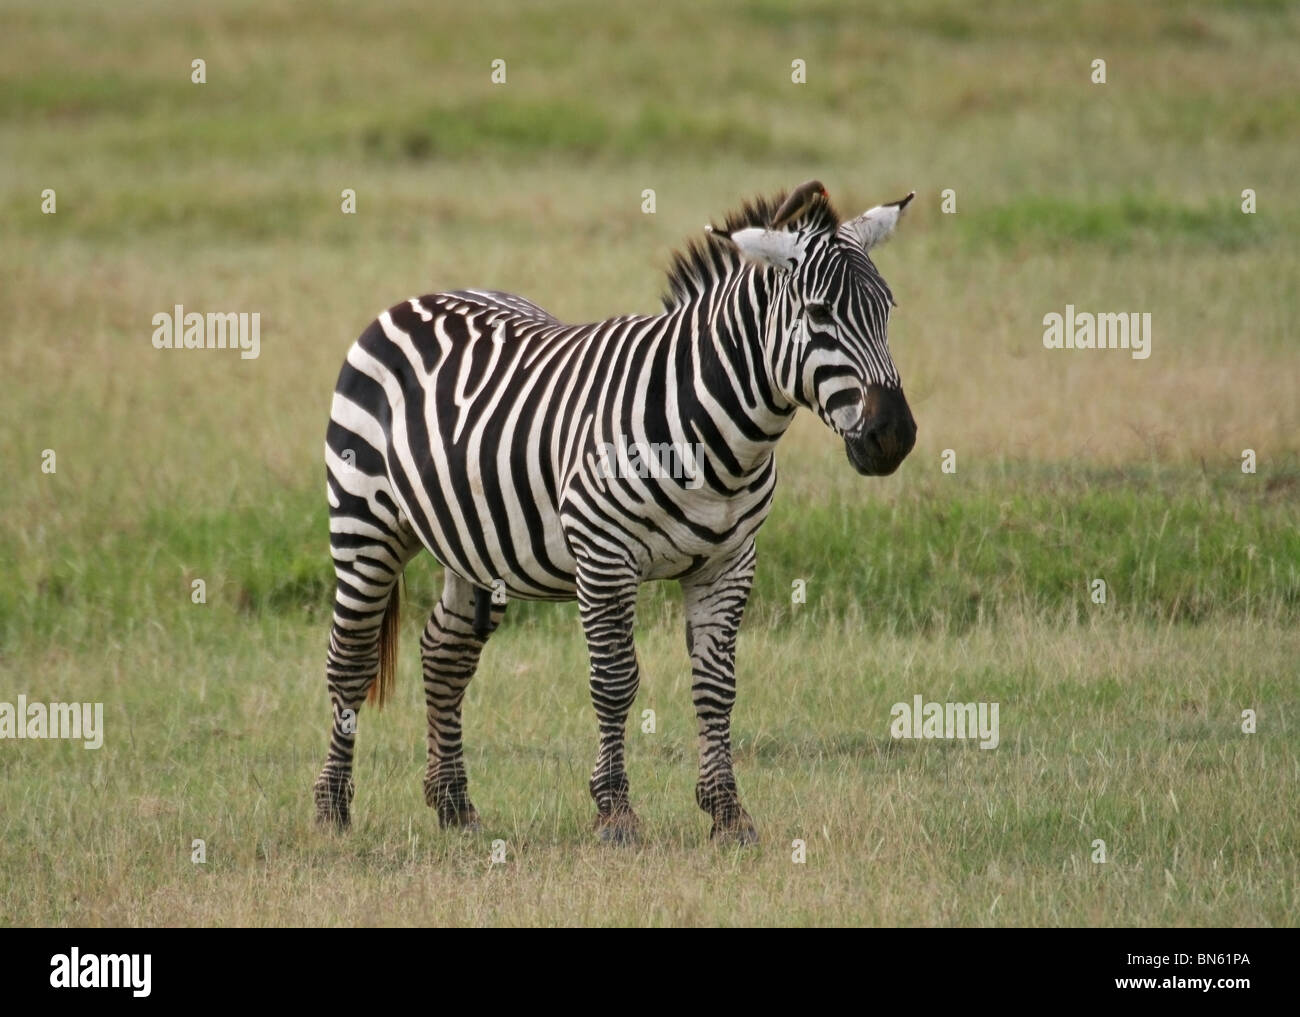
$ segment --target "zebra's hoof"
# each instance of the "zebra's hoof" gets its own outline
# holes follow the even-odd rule
[[[316,817],[316,823],[319,828],[331,831],[344,832],[350,825],[350,817],[346,809],[318,809]]]
[[[466,833],[477,833],[481,831],[481,823],[476,810],[471,808],[450,813],[439,813],[439,824],[441,829],[454,829]]]
[[[595,822],[595,829],[600,842],[620,846],[633,846],[639,843],[639,820],[629,809],[609,815],[598,815]]]
[[[710,836],[711,841],[717,844],[727,846],[750,846],[758,844],[759,838],[757,831],[752,821],[747,819],[726,825],[714,823]]]
[[[353,787],[350,780],[336,777],[332,775],[321,775],[314,789],[317,825],[322,828],[343,831],[350,826],[350,805],[353,795]]]

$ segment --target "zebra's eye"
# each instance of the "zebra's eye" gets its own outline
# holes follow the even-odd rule
[[[833,320],[831,313],[824,304],[818,303],[808,303],[806,307],[808,317],[814,324],[822,326],[830,325]]]

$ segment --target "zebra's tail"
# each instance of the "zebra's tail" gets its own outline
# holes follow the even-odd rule
[[[382,708],[391,694],[395,679],[400,611],[400,591],[401,585],[400,581],[393,586],[381,625],[379,645],[379,673],[367,692],[367,701],[375,704],[377,708]]]

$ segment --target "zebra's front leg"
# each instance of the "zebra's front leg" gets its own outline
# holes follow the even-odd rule
[[[455,827],[472,831],[479,829],[479,817],[469,797],[463,755],[461,713],[464,692],[473,677],[486,639],[502,620],[507,606],[493,603],[486,617],[477,611],[478,598],[491,596],[459,577],[447,571],[442,596],[430,616],[420,640],[428,727],[428,765],[424,782],[425,803],[435,809],[441,828]],[[486,629],[479,630],[476,624],[487,621]]]
[[[757,843],[758,837],[753,821],[741,804],[732,763],[730,725],[735,696],[735,641],[753,581],[755,554],[752,540],[740,554],[718,573],[683,581],[687,643],[692,662],[692,696],[698,719],[700,774],[696,789],[696,802],[713,820],[711,839],[742,844]]]
[[[580,613],[590,657],[590,690],[599,725],[599,748],[589,787],[598,810],[594,828],[602,841],[623,844],[635,842],[640,824],[629,803],[629,784],[625,768],[625,724],[639,686],[639,669],[633,638],[636,596],[639,579],[628,567],[606,563],[579,562],[577,582]]]

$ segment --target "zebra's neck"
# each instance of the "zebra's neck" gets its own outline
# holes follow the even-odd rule
[[[796,407],[782,393],[774,373],[774,344],[781,331],[779,324],[769,321],[773,298],[770,274],[748,267],[735,274],[727,284],[700,298],[698,305],[689,309],[687,324],[692,327],[699,377],[712,405],[703,406],[715,427],[722,446],[734,461],[727,468],[744,476],[768,471],[776,444],[792,421]]]

